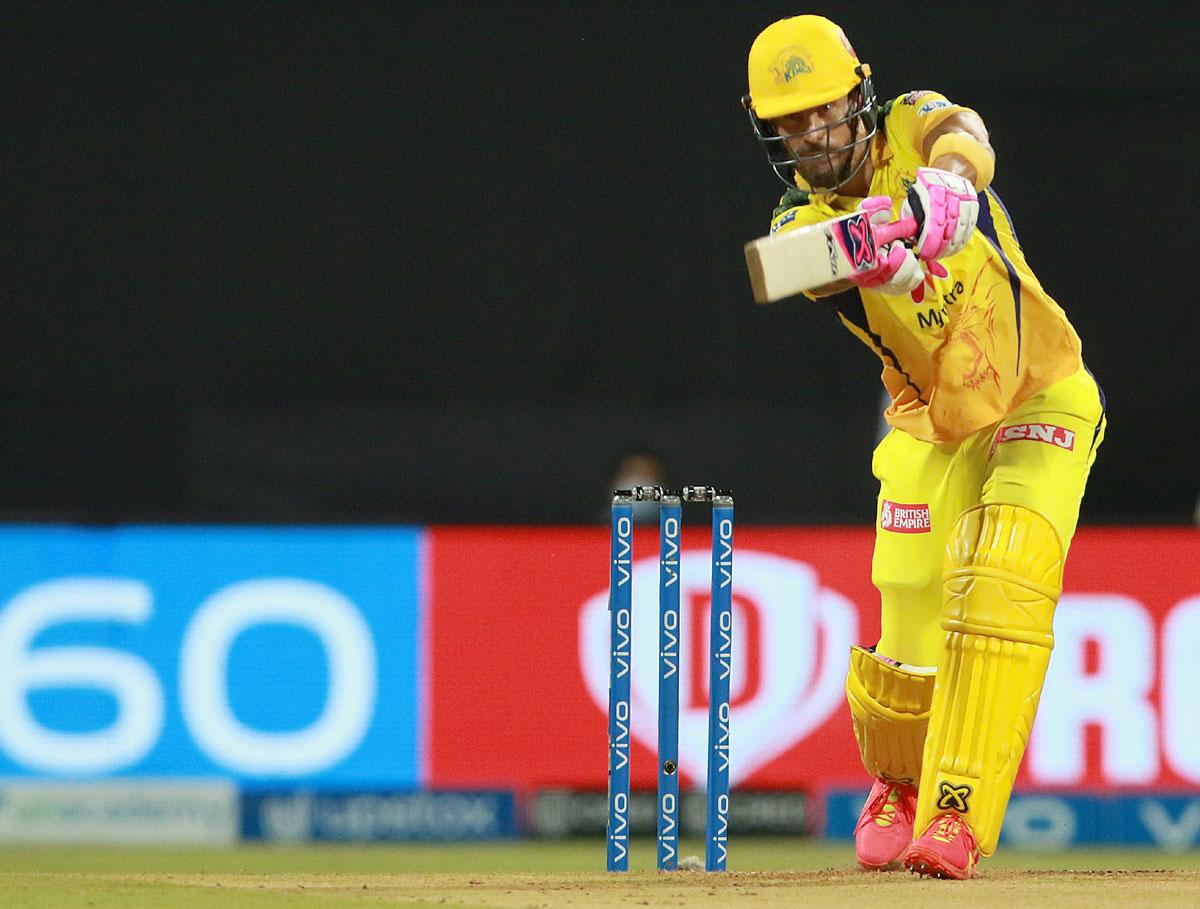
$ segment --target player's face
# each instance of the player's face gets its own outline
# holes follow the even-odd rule
[[[852,138],[849,96],[822,105],[774,119],[770,122],[790,151],[796,171],[810,187],[817,188],[834,186],[839,182],[838,175],[854,150],[849,148]]]

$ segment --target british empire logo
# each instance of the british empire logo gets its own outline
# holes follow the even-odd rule
[[[881,529],[897,533],[926,533],[931,532],[930,512],[928,504],[906,504],[896,503],[886,499],[881,502],[880,517],[880,525]]]

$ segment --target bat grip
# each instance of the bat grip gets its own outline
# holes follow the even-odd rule
[[[907,217],[875,228],[874,232],[876,248],[882,248],[896,240],[903,239],[911,239],[920,231],[917,219],[913,217]]]

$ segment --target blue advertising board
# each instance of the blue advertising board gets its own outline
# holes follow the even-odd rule
[[[230,778],[246,789],[301,783],[309,789],[411,788],[419,784],[421,574],[423,537],[419,529],[267,528],[90,528],[0,528],[0,776],[83,779],[102,777]]]
[[[514,793],[506,791],[459,791],[313,792],[297,790],[278,792],[254,792],[241,799],[241,836],[249,840],[370,842],[375,841],[451,841],[509,839],[517,835]]]

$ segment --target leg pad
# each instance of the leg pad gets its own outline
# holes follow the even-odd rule
[[[916,828],[921,833],[936,816],[951,810],[967,819],[985,856],[994,852],[1012,787],[1035,716],[1053,642],[1052,617],[1062,586],[1063,550],[1055,529],[1043,515],[1018,505],[986,504],[964,511],[950,537],[943,580],[945,603],[941,624],[944,633],[922,765]]]
[[[934,686],[934,670],[907,666],[887,659],[861,647],[852,647],[846,688],[855,734],[866,770],[873,777],[915,786],[920,777],[921,761]]]

